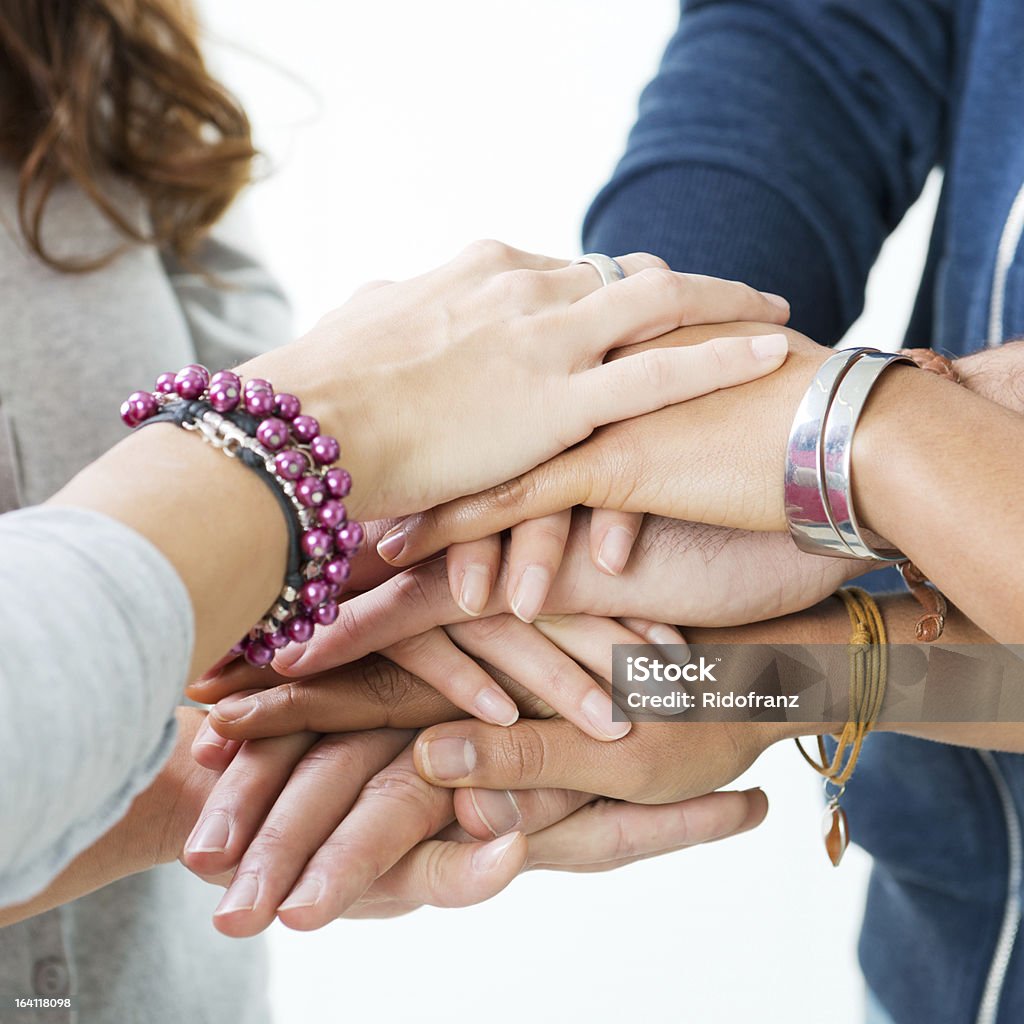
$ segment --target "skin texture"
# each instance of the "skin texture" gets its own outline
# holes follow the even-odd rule
[[[524,870],[599,871],[754,828],[763,818],[768,805],[761,791],[715,794],[700,800],[652,809],[597,800],[586,794],[538,792],[524,795],[513,833],[498,839],[467,802],[468,831],[455,824],[455,805],[464,799],[428,784],[413,771],[407,731],[384,729],[342,736],[290,736],[242,748],[207,742],[203,712],[181,707],[179,739],[172,757],[152,786],[136,798],[127,816],[95,845],[81,854],[45,891],[28,903],[0,909],[0,927],[31,917],[133,873],[180,858],[214,885],[230,886],[235,878],[256,879],[258,896],[250,910],[239,904],[248,889],[235,890],[234,902],[223,901],[213,923],[226,935],[254,935],[274,918],[277,907],[269,897],[282,898],[298,877],[323,879],[321,900],[281,911],[283,923],[303,931],[338,917],[392,917],[423,905],[464,906],[491,897]],[[205,803],[209,814],[231,815],[232,834],[224,852],[183,850]],[[208,767],[200,766],[191,753],[199,748]]]
[[[793,734],[790,729],[693,725],[689,730],[641,723],[619,744],[598,744],[561,721],[522,721],[511,729],[494,729],[474,722],[452,723],[427,730],[416,743],[416,764],[425,777],[466,794],[459,816],[467,830],[481,829],[481,812],[493,822],[523,802],[522,786],[587,788],[632,800],[673,799],[723,783],[747,766],[766,745]],[[850,563],[799,555],[784,537],[648,520],[653,535],[632,567],[638,575],[626,581],[636,603],[648,599],[681,611],[689,596],[673,596],[671,582],[693,574],[679,571],[696,551],[707,573],[694,601],[709,615],[723,618],[777,614],[791,604],[810,603],[851,574]],[[298,726],[331,726],[348,719],[353,710],[349,685],[358,667],[342,671],[343,684],[334,686],[330,675],[295,681],[244,700],[229,700],[212,716],[218,728],[233,737],[268,735]],[[437,564],[416,569],[417,582],[384,586],[385,599],[371,593],[350,603],[344,632],[347,643],[374,645],[375,639],[358,628],[386,629],[396,610],[388,602],[397,596],[404,629],[412,630],[460,611],[450,599],[443,570]],[[842,642],[850,631],[846,615],[835,601],[773,622],[710,633],[694,632],[693,638],[760,641]],[[909,726],[902,731],[949,742],[1011,750],[1024,749],[1020,727],[978,724]],[[585,525],[570,540],[563,568],[564,592],[557,578],[551,595],[576,611],[571,602],[602,601],[602,588],[588,585],[589,564],[582,551],[587,532]],[[444,712],[436,706],[418,708],[419,684],[392,679],[394,706],[380,700],[377,717],[393,724],[410,724],[405,715],[433,717]],[[989,374],[985,366],[987,353],[970,359],[964,377],[990,400],[1015,401],[1017,389],[993,387],[992,382],[1014,380],[1013,374]],[[440,778],[439,765],[449,777],[451,755],[430,757],[430,744],[439,738],[464,751],[466,741],[473,743],[473,769],[455,777]],[[891,637],[910,638],[918,610],[907,598],[884,604]],[[945,635],[950,643],[984,643],[992,640],[954,608]],[[541,620],[547,636],[578,657],[586,658],[564,619]],[[628,595],[625,587],[598,610],[620,614]],[[749,592],[738,608],[728,596],[744,578]],[[1021,358],[1019,345],[999,354],[1004,363]],[[667,560],[672,563],[658,587],[659,571]],[[318,668],[315,658],[301,669],[305,674]],[[511,801],[501,787],[519,790]],[[758,601],[758,581],[769,580]],[[604,579],[604,590],[614,590],[611,580]],[[643,561],[644,552],[660,555]],[[728,552],[741,554],[734,564]],[[684,749],[675,749],[685,734]]]
[[[449,543],[500,530],[516,522],[580,504],[646,512],[751,530],[783,531],[785,525],[782,491],[785,448],[793,413],[815,371],[830,351],[787,329],[791,355],[781,371],[742,388],[729,389],[597,431],[587,442],[502,486],[411,518],[400,530],[404,538],[398,556],[384,553],[395,565],[412,563]],[[1015,643],[1024,638],[1024,579],[1015,568],[1024,563],[1024,530],[1020,530],[1024,480],[1017,455],[1024,443],[1024,417],[980,395],[912,367],[894,366],[881,377],[864,408],[853,448],[853,498],[863,525],[905,552],[971,619],[1000,642]],[[705,327],[676,331],[671,343],[690,345],[723,328]],[[760,332],[759,325],[730,325],[730,332]],[[987,566],[984,578],[977,573],[977,565]]]
[[[677,750],[673,727],[641,723],[624,742],[601,744],[556,720],[521,722],[511,729],[498,729],[474,722],[448,722],[422,734],[413,749],[414,763],[429,780],[458,789],[453,802],[465,835],[493,835],[502,809],[511,806],[503,788],[539,787],[528,794],[520,788],[514,799],[518,818],[510,827],[519,828],[534,812],[543,815],[550,804],[565,809],[573,805],[565,786],[583,787],[640,801],[672,800],[728,780],[750,763],[765,746],[785,736],[775,729],[748,729],[744,735],[731,727],[701,727],[706,736],[689,735],[685,750]],[[427,724],[453,714],[453,708],[422,682],[395,668],[364,672],[365,687],[352,686],[362,667],[381,663],[372,659],[336,674],[336,686],[319,679],[292,682],[262,693],[254,711],[241,719],[218,716],[217,727],[235,738],[210,744],[228,757],[246,735],[268,735],[300,729],[327,729],[355,724],[364,729],[392,729]],[[773,622],[714,634],[720,639],[840,641],[848,635],[848,624],[834,601],[817,608]],[[1018,727],[922,727],[914,733],[972,745],[987,745],[1009,750],[1024,750]],[[430,754],[430,743],[443,739],[473,742],[475,762],[471,771],[457,778],[440,779],[435,772],[445,758]],[[567,621],[556,618],[542,622],[546,636],[587,662],[589,656]],[[892,634],[909,635],[917,609],[904,599],[884,606],[888,626]],[[985,642],[986,638],[966,617],[954,612],[946,637],[952,642]],[[873,491],[878,485],[871,457],[862,459],[872,527],[880,526],[885,513],[876,518]],[[228,673],[207,683],[206,696],[212,698],[217,687],[238,686],[240,679]],[[381,901],[395,911],[416,903],[387,889]],[[815,581],[797,571],[794,594],[814,591]],[[892,396],[878,405],[878,422],[893,420]],[[751,539],[733,535],[732,540],[712,542],[722,550]],[[678,770],[695,749],[702,752],[695,765]],[[520,840],[513,837],[500,861],[512,856]],[[623,811],[634,815],[648,808],[628,803]],[[985,366],[972,370],[972,379],[985,379]],[[678,806],[694,811],[700,804],[683,802]],[[135,854],[135,863],[144,863],[150,854]],[[933,398],[925,397],[924,408],[930,415]],[[689,828],[686,838],[694,838],[699,830]],[[744,816],[758,811],[744,805]],[[587,804],[584,810],[600,808],[601,804]],[[959,402],[945,391],[942,398]],[[129,840],[121,845],[136,849]],[[698,632],[693,638],[709,640]]]
[[[597,425],[771,372],[786,358],[783,350],[761,360],[744,337],[682,352],[650,350],[604,365],[604,355],[617,346],[655,337],[689,319],[725,319],[753,313],[782,321],[788,313],[753,289],[736,283],[675,274],[655,264],[610,287],[600,288],[591,270],[488,242],[471,246],[447,265],[419,278],[366,291],[324,319],[304,339],[241,366],[243,376],[268,378],[278,390],[297,393],[325,431],[343,439],[356,486],[346,503],[352,517],[377,519],[413,511],[497,483],[540,462],[588,436]],[[224,456],[169,425],[156,425],[130,437],[76,477],[50,503],[98,510],[134,528],[168,556],[192,596],[197,633],[190,678],[208,670],[271,605],[283,576],[286,536],[279,508],[262,483],[239,466],[225,466]],[[246,517],[210,516],[214,496],[221,507],[245,507]],[[374,338],[374,359],[365,359],[366,338]]]

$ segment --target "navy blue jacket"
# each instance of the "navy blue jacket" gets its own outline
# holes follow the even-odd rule
[[[938,217],[907,341],[960,354],[1024,333],[1024,27],[1023,0],[691,0],[654,81],[646,88],[624,158],[595,201],[584,227],[585,248],[614,254],[646,249],[664,257],[675,269],[740,279],[791,299],[793,326],[825,344],[837,341],[861,310],[866,278],[881,246],[938,164],[946,171]],[[1024,757],[955,748],[888,734],[873,735],[845,799],[860,842],[875,858],[859,952],[867,982],[898,1024],[1003,1024],[1024,1021],[1024,956],[1016,939],[1021,910]]]

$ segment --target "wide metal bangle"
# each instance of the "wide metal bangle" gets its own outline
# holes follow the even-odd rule
[[[825,419],[839,384],[852,365],[874,349],[858,348],[839,351],[828,357],[819,368],[796,412],[787,445],[784,495],[787,520],[791,535],[798,548],[808,553],[846,557],[855,557],[842,538],[829,514],[823,479],[823,458],[822,445]]]
[[[915,365],[911,359],[899,354],[868,351],[848,367],[839,382],[825,420],[822,449],[822,466],[826,507],[837,532],[854,558],[886,562],[904,561],[907,557],[892,547],[874,548],[864,540],[854,509],[852,497],[852,444],[856,425],[873,387],[882,373],[895,362]]]

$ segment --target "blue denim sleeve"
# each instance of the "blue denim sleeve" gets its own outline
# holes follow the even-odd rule
[[[791,299],[794,326],[824,343],[834,343],[861,311],[866,278],[883,241],[920,192],[943,147],[953,70],[954,0],[693,0],[684,3],[679,29],[667,48],[657,76],[644,91],[626,152],[612,178],[593,203],[584,226],[585,249],[617,253],[645,250],[659,254],[678,270],[740,279]]]

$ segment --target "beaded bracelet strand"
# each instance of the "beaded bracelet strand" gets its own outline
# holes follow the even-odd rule
[[[350,560],[365,538],[361,524],[349,520],[342,500],[351,492],[350,473],[335,465],[341,452],[337,439],[321,433],[318,420],[302,413],[299,398],[287,393],[275,393],[269,382],[254,377],[243,384],[240,376],[226,369],[211,375],[201,364],[189,364],[176,374],[164,373],[157,378],[153,392],[134,391],[121,406],[121,420],[131,428],[168,421],[197,434],[228,457],[239,458],[269,486],[282,507],[289,529],[289,556],[284,584],[273,606],[231,651],[259,668],[269,664],[278,648],[309,641],[318,625],[331,625],[338,617],[338,600],[351,573]]]

